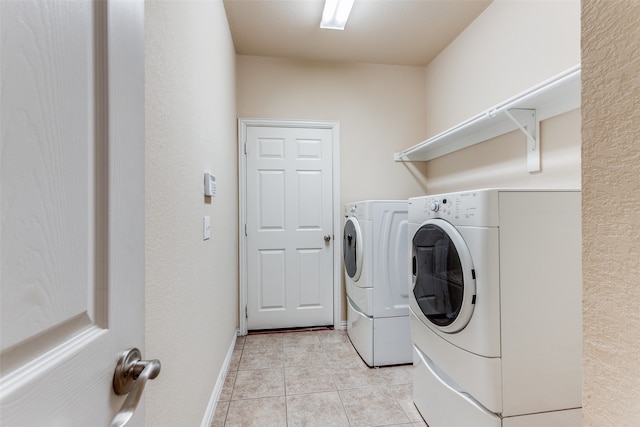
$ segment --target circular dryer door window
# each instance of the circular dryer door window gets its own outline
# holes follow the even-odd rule
[[[471,256],[462,236],[449,222],[439,219],[433,219],[425,222],[414,234],[412,245],[413,267],[413,293],[416,301],[422,312],[431,323],[444,332],[453,333],[460,331],[466,326],[472,315],[475,302],[475,276]]]
[[[343,241],[343,251],[345,271],[348,276],[355,281],[359,280],[362,268],[362,236],[359,224],[357,219],[353,217],[349,217],[346,221],[344,228]]]

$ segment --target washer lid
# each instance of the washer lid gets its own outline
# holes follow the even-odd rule
[[[363,247],[361,229],[358,221],[356,217],[351,216],[346,219],[343,236],[343,255],[345,271],[348,276],[355,281],[357,281],[361,275],[362,265],[362,255]]]
[[[473,313],[475,302],[476,289],[474,268],[469,250],[463,238],[453,225],[443,219],[429,219],[414,234],[412,245],[413,267],[413,295],[424,316],[438,329],[444,332],[453,333],[460,331],[467,325]]]

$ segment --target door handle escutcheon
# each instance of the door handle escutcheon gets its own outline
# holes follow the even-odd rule
[[[121,354],[117,362],[114,374],[113,385],[114,392],[118,395],[128,394],[120,410],[114,418],[111,427],[121,427],[126,425],[133,415],[142,395],[147,380],[154,379],[159,375],[161,367],[160,361],[156,359],[150,360],[141,360],[141,352],[136,348],[130,348]]]

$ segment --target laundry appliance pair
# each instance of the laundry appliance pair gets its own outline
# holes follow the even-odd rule
[[[581,199],[579,191],[551,191],[500,189],[487,189],[419,197],[409,199],[408,215],[411,258],[410,313],[414,361],[413,373],[414,403],[430,427],[472,426],[477,427],[569,427],[581,426],[581,342],[582,338],[581,309]]]
[[[378,366],[408,364],[412,362],[412,351],[409,321],[408,218],[408,200],[370,200],[345,204],[345,219],[343,241],[343,253],[348,309],[347,322],[347,333],[353,345],[365,363],[371,367]]]

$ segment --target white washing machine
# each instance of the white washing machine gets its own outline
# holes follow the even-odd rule
[[[348,335],[355,348],[368,366],[377,366],[412,363],[412,351],[409,320],[409,273],[406,267],[408,262],[407,201],[385,200],[371,200],[345,204],[345,221],[343,237],[343,251],[348,309],[347,328]]]
[[[581,273],[581,196],[579,191],[551,191],[486,189],[409,199],[409,243],[412,260],[409,267],[412,271],[410,304],[414,365],[414,403],[430,427],[562,427],[581,426],[581,360],[582,346]]]

